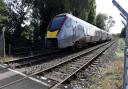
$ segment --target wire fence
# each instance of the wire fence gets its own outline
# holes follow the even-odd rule
[[[7,44],[6,42],[6,48],[5,46],[6,50],[6,55],[17,57],[33,56],[34,55],[39,54],[43,52],[45,51],[43,50],[46,50],[44,46],[44,43],[42,42],[39,43],[37,42],[33,44],[27,44],[29,43],[24,44],[26,43],[22,44],[24,42],[18,42],[20,43],[12,44]]]

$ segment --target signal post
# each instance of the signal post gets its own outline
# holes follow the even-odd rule
[[[112,2],[117,8],[121,13],[121,16],[125,19],[127,23],[125,33],[125,49],[124,54],[125,52],[124,59],[124,78],[123,85],[123,89],[128,89],[128,13],[118,4],[120,3],[118,3],[114,0]]]

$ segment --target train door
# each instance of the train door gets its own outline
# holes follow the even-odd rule
[[[77,23],[77,22],[72,20],[72,29],[73,33],[72,38],[72,42],[75,43],[76,35]]]
[[[88,27],[85,27],[85,29],[86,35],[85,33],[86,41],[87,43],[91,41],[90,40],[89,29]]]
[[[73,43],[75,43],[78,39],[78,22],[77,21],[73,21],[73,36],[72,40],[73,38]]]
[[[68,19],[66,23],[65,24],[66,30],[65,28],[66,32],[66,40],[68,43],[72,43],[73,30],[72,23],[72,19]]]
[[[77,41],[84,37],[84,27],[83,27],[79,24],[80,25],[77,24],[74,29],[74,34],[73,32],[74,36],[73,37],[74,41]]]

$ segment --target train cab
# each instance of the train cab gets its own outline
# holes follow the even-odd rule
[[[47,47],[53,47],[57,48],[58,47],[58,43],[57,40],[58,42],[57,38],[58,34],[62,27],[66,19],[66,16],[64,15],[60,15],[62,16],[57,16],[53,18],[53,19],[50,23],[47,29],[47,32],[45,38],[46,43],[45,41]]]

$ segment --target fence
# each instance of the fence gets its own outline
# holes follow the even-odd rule
[[[11,49],[11,53],[12,51],[11,55],[21,57],[28,56],[32,55],[31,56],[33,55],[42,53],[45,49],[44,49],[43,45],[35,45],[37,46],[32,46],[26,47],[28,46],[24,47],[26,46],[16,47],[12,47]]]
[[[5,56],[5,43],[4,32],[0,32],[0,56]]]

